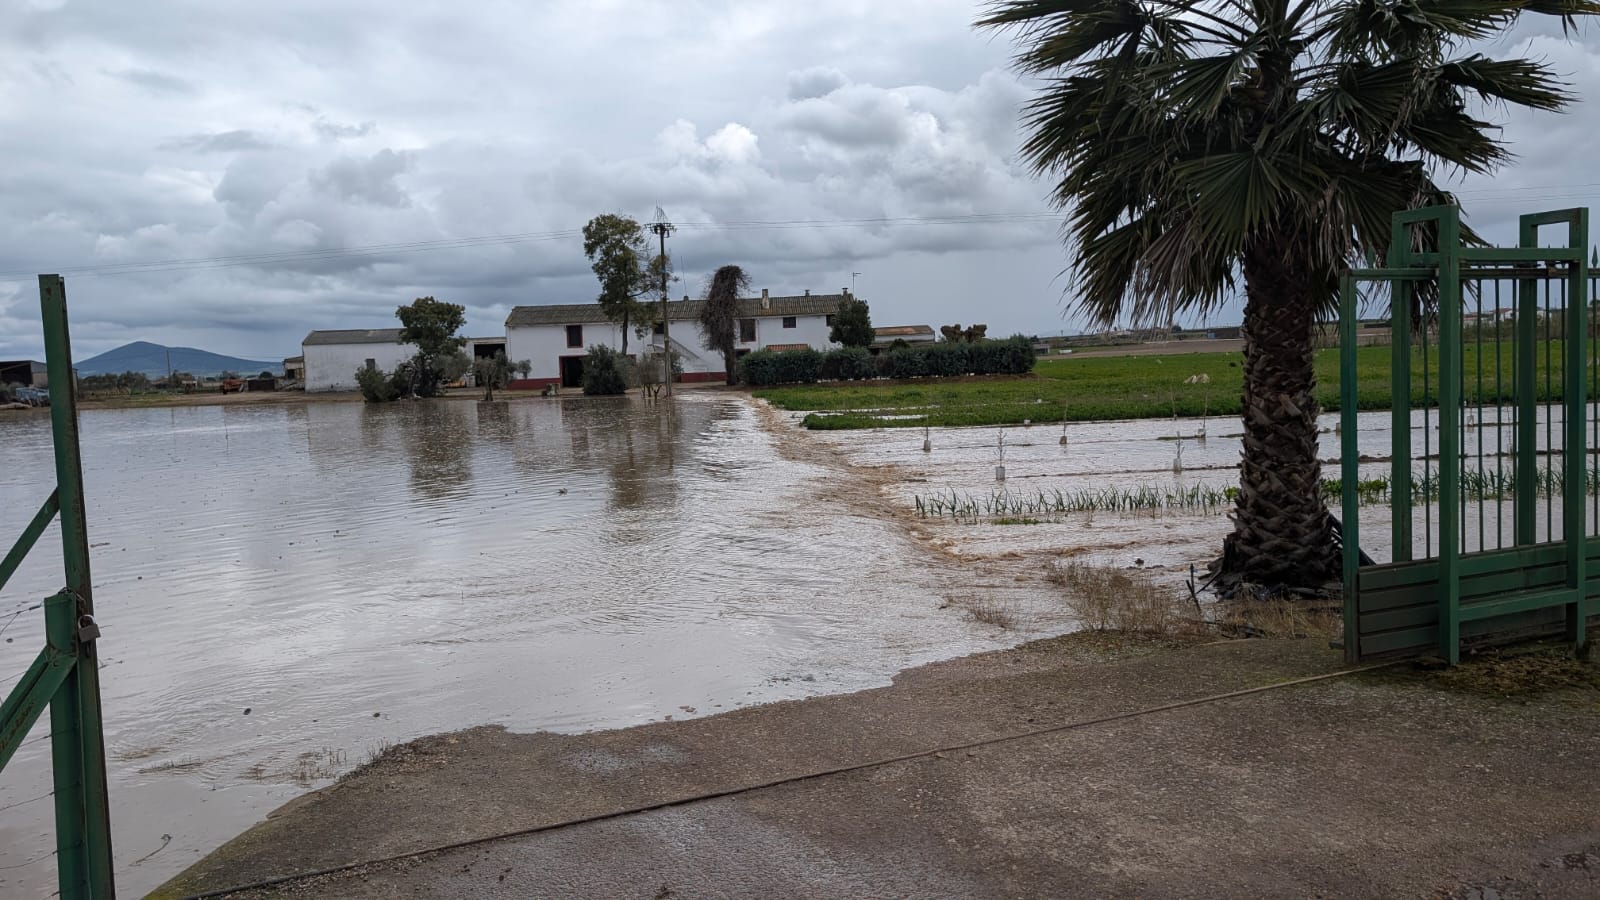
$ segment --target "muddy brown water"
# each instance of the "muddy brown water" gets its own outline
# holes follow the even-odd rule
[[[119,888],[131,897],[153,887],[285,801],[354,767],[393,741],[490,722],[516,730],[583,731],[884,684],[896,671],[931,660],[996,648],[1066,626],[1063,620],[1032,616],[1027,631],[977,623],[951,602],[969,573],[918,545],[899,521],[851,505],[843,469],[781,451],[746,399],[703,393],[662,408],[636,400],[445,401],[372,407],[349,403],[84,411],[81,421],[96,596]],[[49,782],[47,716],[0,777],[0,896],[46,896],[55,885]],[[0,419],[0,526],[8,543],[45,498],[53,467],[47,416],[25,412]],[[60,586],[59,536],[54,526],[0,597],[0,689],[8,690],[42,644],[42,612],[25,609]]]

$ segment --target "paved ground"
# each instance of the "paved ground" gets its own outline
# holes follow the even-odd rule
[[[911,670],[886,689],[744,710],[702,719],[568,737],[475,729],[407,744],[337,786],[294,802],[183,874],[157,894],[179,895],[421,851],[428,848],[1056,726],[1077,726],[980,746],[949,750],[651,811],[379,863],[247,894],[337,897],[1074,896],[1206,897],[1249,896],[1590,897],[1600,895],[1600,818],[1594,785],[1600,754],[1600,680],[1587,671],[1563,689],[1496,698],[1409,668],[1289,684],[1341,669],[1336,655],[1309,642],[1236,642],[1158,649],[1084,637],[1071,637]],[[1216,695],[1264,686],[1271,689],[1218,699]]]

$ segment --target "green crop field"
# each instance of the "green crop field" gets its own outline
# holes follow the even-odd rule
[[[1051,359],[1038,362],[1034,375],[825,384],[761,389],[754,394],[786,410],[810,411],[803,424],[812,429],[987,425],[1211,415],[1238,416],[1242,389],[1241,353],[1195,353],[1191,354]],[[1468,403],[1490,403],[1511,398],[1513,366],[1511,342],[1466,346],[1463,389]],[[1357,407],[1366,411],[1391,408],[1390,346],[1359,347],[1357,354]],[[1339,409],[1339,351],[1326,350],[1316,353],[1317,397],[1325,411]],[[1412,391],[1412,404],[1437,403],[1437,348],[1412,350],[1413,382],[1417,384],[1426,365],[1430,383],[1426,391],[1418,384]],[[1562,385],[1550,373],[1560,365],[1561,341],[1541,343],[1537,362],[1540,397],[1559,400]]]

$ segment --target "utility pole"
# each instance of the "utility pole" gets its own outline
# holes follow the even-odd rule
[[[853,296],[855,293],[855,279],[863,273],[853,272],[851,274],[851,285],[850,292]]]
[[[673,396],[673,375],[671,359],[670,329],[668,318],[668,273],[666,264],[665,243],[666,237],[675,231],[675,227],[668,221],[663,209],[658,206],[655,209],[655,218],[647,228],[658,236],[662,262],[661,271],[661,316],[663,343],[663,357],[665,392],[668,397]]]

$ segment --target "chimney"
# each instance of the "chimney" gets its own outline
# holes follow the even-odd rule
[[[841,294],[845,297],[850,297],[850,292],[848,288],[841,288]]]
[[[804,290],[804,296],[808,297],[810,296],[810,292],[809,288],[808,288]]]
[[[762,309],[771,309],[769,289],[763,288],[761,292],[761,305]]]

